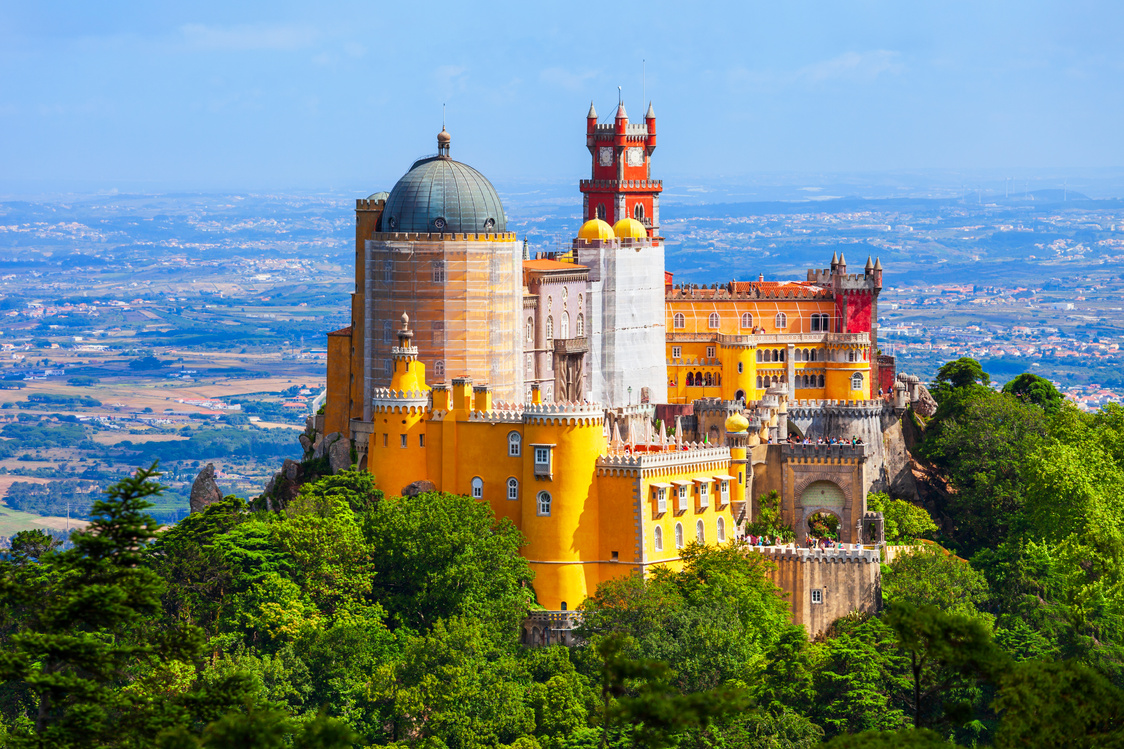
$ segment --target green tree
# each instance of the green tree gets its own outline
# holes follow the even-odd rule
[[[923,545],[914,552],[900,555],[884,568],[882,587],[884,598],[888,604],[905,603],[920,606],[934,606],[945,612],[977,618],[981,616],[979,607],[987,601],[990,593],[986,577],[967,562],[938,547]]]
[[[923,508],[901,499],[891,499],[886,493],[870,493],[867,497],[867,506],[869,510],[883,513],[884,532],[887,543],[911,543],[936,531],[937,527],[928,512]]]
[[[904,729],[891,731],[864,731],[859,733],[840,735],[823,744],[824,749],[960,749],[960,747],[934,731],[926,729]]]
[[[967,389],[977,385],[986,386],[990,384],[990,378],[977,360],[969,357],[962,357],[956,360],[948,362],[939,369],[934,381],[932,393],[939,403],[943,398],[951,395],[953,391]]]
[[[525,542],[522,535],[507,518],[497,521],[489,506],[466,497],[440,493],[429,493],[407,498],[389,498],[380,502],[365,518],[365,533],[372,542],[373,595],[386,609],[394,624],[425,632],[439,620],[458,616],[475,618],[498,637],[509,639],[516,633],[533,599],[530,586],[533,574],[519,550]]]
[[[1010,395],[1023,402],[1039,406],[1048,413],[1054,413],[1060,408],[1064,400],[1063,396],[1051,382],[1039,376],[1029,373],[1025,373],[1017,376],[1003,386],[1002,392]]]

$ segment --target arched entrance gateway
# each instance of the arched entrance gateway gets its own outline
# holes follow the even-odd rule
[[[797,509],[798,536],[804,541],[809,537],[839,541],[849,540],[850,536],[844,523],[845,507],[849,504],[844,489],[832,480],[818,480],[810,483],[800,492],[796,505]]]

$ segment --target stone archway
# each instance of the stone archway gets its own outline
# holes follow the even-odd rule
[[[819,479],[810,482],[803,486],[796,499],[796,527],[798,539],[802,542],[807,540],[809,533],[809,521],[815,514],[826,513],[834,516],[839,519],[838,534],[841,540],[847,541],[850,535],[845,521],[847,502],[846,490],[833,480]]]

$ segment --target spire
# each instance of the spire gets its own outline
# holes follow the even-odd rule
[[[437,136],[438,148],[438,155],[441,156],[448,157],[450,148],[451,137],[443,125],[442,129]]]
[[[649,102],[649,106],[646,113],[645,118],[648,119],[653,119],[656,117],[652,103],[653,102]]]
[[[871,256],[868,255],[868,258],[865,265],[865,271],[869,271],[873,270],[873,264]]]
[[[833,269],[838,263],[838,255],[837,253],[833,251],[833,255],[831,261],[831,265]]]
[[[846,262],[844,254],[840,253],[838,264],[841,268],[846,269]]]
[[[876,270],[882,270],[882,267],[880,262],[880,258],[875,260],[875,264],[873,269]]]
[[[619,120],[623,119],[627,121],[628,117],[623,101],[621,101],[618,106],[616,114],[616,119]]]
[[[523,241],[523,260],[525,261],[530,259],[529,252],[528,239],[525,237]]]
[[[587,115],[587,119],[597,119],[597,115],[592,99],[591,101],[590,107]]]

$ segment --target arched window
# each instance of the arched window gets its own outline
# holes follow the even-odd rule
[[[778,377],[779,376],[773,375],[771,379],[771,383],[773,387],[778,385],[780,381]]]
[[[701,519],[696,522],[696,540],[701,544],[705,543],[705,535],[704,524]]]
[[[446,282],[446,275],[445,262],[442,260],[438,260],[433,263],[432,274],[432,281],[436,284],[442,284]]]
[[[545,491],[541,491],[537,496],[537,514],[540,516],[550,516],[551,512],[551,495]]]
[[[855,354],[854,350],[848,350],[848,362],[854,362],[855,360]]]
[[[507,481],[507,500],[518,500],[519,496],[519,483],[517,479],[511,476]]]
[[[526,324],[526,342],[533,345],[534,339],[534,322],[533,317],[528,317]]]
[[[775,317],[775,327],[780,328],[787,328],[787,317],[785,313],[777,313]]]
[[[852,375],[851,380],[851,390],[863,390],[863,383],[864,379],[862,373],[857,372]]]
[[[584,337],[585,333],[584,328],[584,316],[582,313],[578,313],[576,320],[576,337]]]
[[[772,361],[777,362],[781,361],[781,351],[775,348],[772,352]]]
[[[692,372],[688,372],[686,378],[686,386],[690,387],[694,385],[694,377]]]
[[[637,203],[634,207],[634,218],[637,220],[642,222],[644,218],[645,212],[643,204]]]
[[[719,315],[715,312],[711,312],[708,318],[708,325],[710,329],[717,329],[719,326]]]
[[[830,332],[830,316],[827,314],[820,314],[821,321],[821,325],[820,330],[824,332]]]
[[[662,527],[656,526],[654,530],[654,551],[663,551],[663,540]]]
[[[809,361],[814,362],[818,360],[818,353],[816,349],[811,349],[809,353],[810,353]]]
[[[436,378],[443,378],[445,374],[445,366],[443,361],[437,361],[434,365],[434,370]]]
[[[713,386],[713,381],[712,374],[709,372],[704,374],[704,384],[708,387]]]
[[[756,388],[760,390],[763,386],[762,382],[762,378],[759,374],[756,378]]]
[[[569,339],[569,317],[568,312],[563,312],[561,318],[561,339]]]
[[[598,205],[596,208],[596,218],[601,220],[605,220],[605,216],[606,214],[604,205]]]
[[[553,340],[554,327],[553,324],[553,316],[548,315],[546,323],[546,340]]]
[[[762,350],[758,349],[757,351],[756,349],[756,361],[759,363],[763,361],[762,356]]]
[[[695,383],[696,387],[702,387],[704,383],[703,374],[700,372],[695,372]]]
[[[471,482],[471,496],[475,499],[483,499],[483,480],[479,477],[474,477]]]
[[[681,523],[676,523],[675,528],[675,545],[677,549],[682,549],[684,546],[684,542],[683,527]]]
[[[517,457],[521,455],[521,435],[517,432],[513,431],[508,434],[509,457]]]
[[[786,354],[784,349],[779,349],[779,360],[780,362],[784,362],[786,357]]]
[[[676,329],[683,329],[685,326],[685,316],[681,313],[675,313],[673,317],[673,327]]]
[[[719,543],[723,543],[726,541],[725,530],[725,525],[724,518],[718,516],[716,523],[716,538]]]
[[[563,286],[561,292],[561,298],[564,306],[568,299],[568,287]]]
[[[818,314],[811,314],[811,332],[818,332],[820,329],[820,318]]]
[[[748,329],[753,327],[752,321],[752,317],[751,313],[746,312],[741,315],[740,322],[740,327],[744,329]]]
[[[383,343],[390,343],[392,340],[392,323],[389,321],[383,321]]]
[[[825,375],[822,374],[818,376],[818,387],[820,388],[824,388],[825,386]]]

